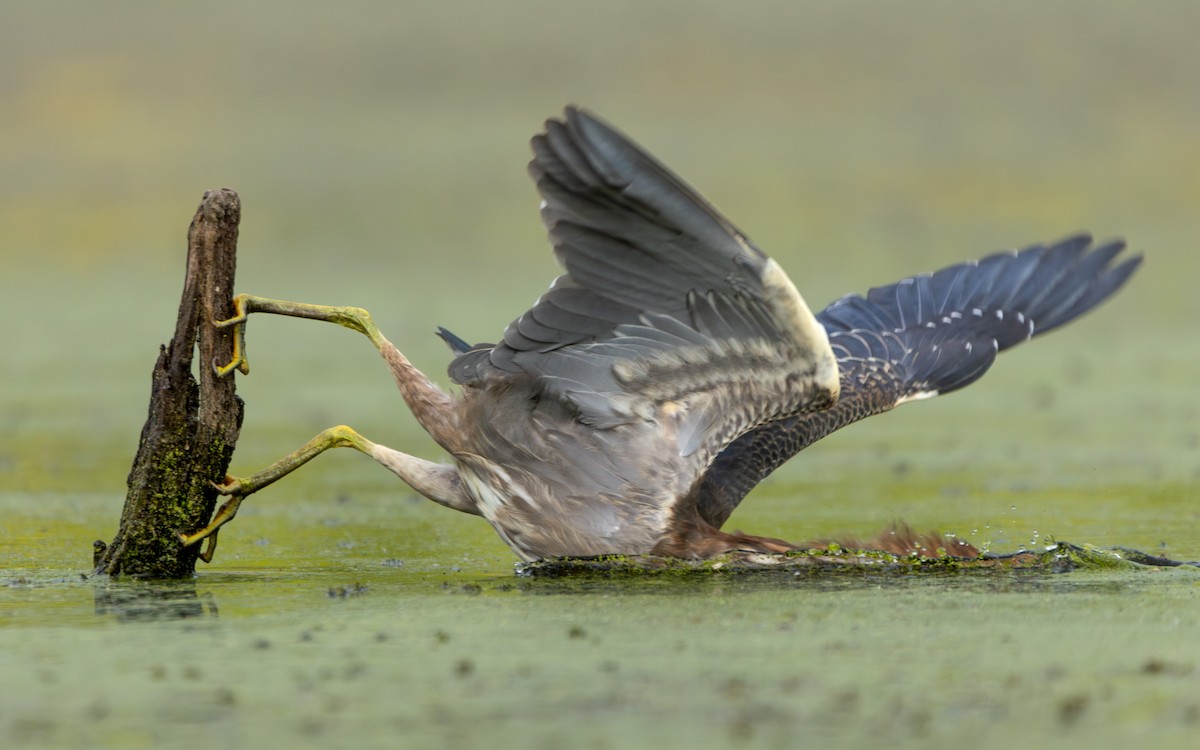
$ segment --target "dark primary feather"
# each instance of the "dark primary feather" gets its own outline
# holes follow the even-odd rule
[[[474,348],[464,340],[443,327],[439,326],[436,331],[437,335],[443,340],[456,355],[465,353]]]
[[[1093,248],[1090,236],[1078,235],[1050,245],[1035,245],[1016,252],[1000,253],[870,290],[865,297],[853,294],[839,299],[816,316],[827,331],[840,368],[841,399],[830,409],[771,422],[743,434],[716,457],[698,488],[697,501],[703,518],[719,528],[751,489],[794,454],[834,430],[907,401],[947,393],[973,383],[990,367],[998,352],[1067,323],[1092,309],[1120,288],[1141,263],[1141,255],[1115,262],[1126,245],[1118,239]]]

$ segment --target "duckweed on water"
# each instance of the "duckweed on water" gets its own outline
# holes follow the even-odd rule
[[[1056,542],[1037,550],[969,558],[944,555],[929,556],[916,554],[903,556],[881,551],[844,549],[834,543],[823,549],[804,550],[778,555],[755,553],[733,553],[702,560],[690,560],[649,556],[601,556],[586,558],[560,558],[523,563],[517,566],[518,575],[537,578],[556,578],[574,576],[598,576],[611,578],[759,574],[783,574],[821,576],[855,575],[868,568],[873,574],[884,573],[899,576],[957,573],[985,573],[1012,570],[1052,573],[1107,570],[1134,570],[1145,567],[1200,566],[1198,562],[1181,562],[1122,547],[1110,549]]]

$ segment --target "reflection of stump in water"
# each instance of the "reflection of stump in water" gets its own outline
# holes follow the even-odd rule
[[[178,535],[203,527],[211,517],[218,495],[212,483],[222,481],[233,453],[243,417],[243,404],[235,394],[235,378],[217,378],[211,363],[232,359],[233,329],[216,329],[211,322],[231,317],[240,203],[235,191],[222,189],[206,192],[189,229],[187,271],[173,340],[161,350],[153,371],[149,413],[128,480],[127,495],[117,535],[109,546],[97,545],[96,573],[166,579],[191,577],[201,546],[182,547]],[[193,354],[199,349],[199,384],[192,372]]]
[[[211,595],[197,596],[195,580],[161,582],[122,582],[96,586],[95,594],[95,614],[105,616],[113,616],[121,622],[174,620],[208,616],[216,617],[218,613],[216,604]]]

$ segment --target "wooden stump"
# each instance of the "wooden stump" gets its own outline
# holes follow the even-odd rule
[[[244,403],[235,394],[235,377],[217,378],[212,363],[227,363],[233,356],[233,328],[217,329],[211,321],[231,318],[238,229],[241,207],[238,195],[228,188],[206,192],[189,228],[187,269],[174,336],[168,345],[162,347],[153,371],[149,412],[127,483],[127,495],[117,534],[109,546],[97,541],[94,558],[96,573],[162,579],[191,577],[202,545],[184,548],[177,535],[192,532],[207,524],[219,499],[212,482],[222,482],[232,456],[244,414]],[[193,357],[198,349],[198,381],[193,374]]]

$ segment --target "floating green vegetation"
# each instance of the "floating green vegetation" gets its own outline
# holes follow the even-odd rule
[[[959,557],[946,554],[929,555],[923,554],[900,555],[880,551],[847,549],[835,544],[822,548],[778,554],[735,552],[703,560],[689,560],[648,555],[640,556],[611,555],[580,558],[555,558],[520,564],[517,569],[519,575],[538,578],[555,578],[585,576],[614,577],[732,575],[747,573],[828,576],[860,573],[865,570],[901,576],[955,573],[971,574],[1018,570],[1061,574],[1069,572],[1200,565],[1194,562],[1181,562],[1122,547],[1108,548],[1056,542],[1038,550],[1025,550],[1003,555],[984,554],[976,557]]]

